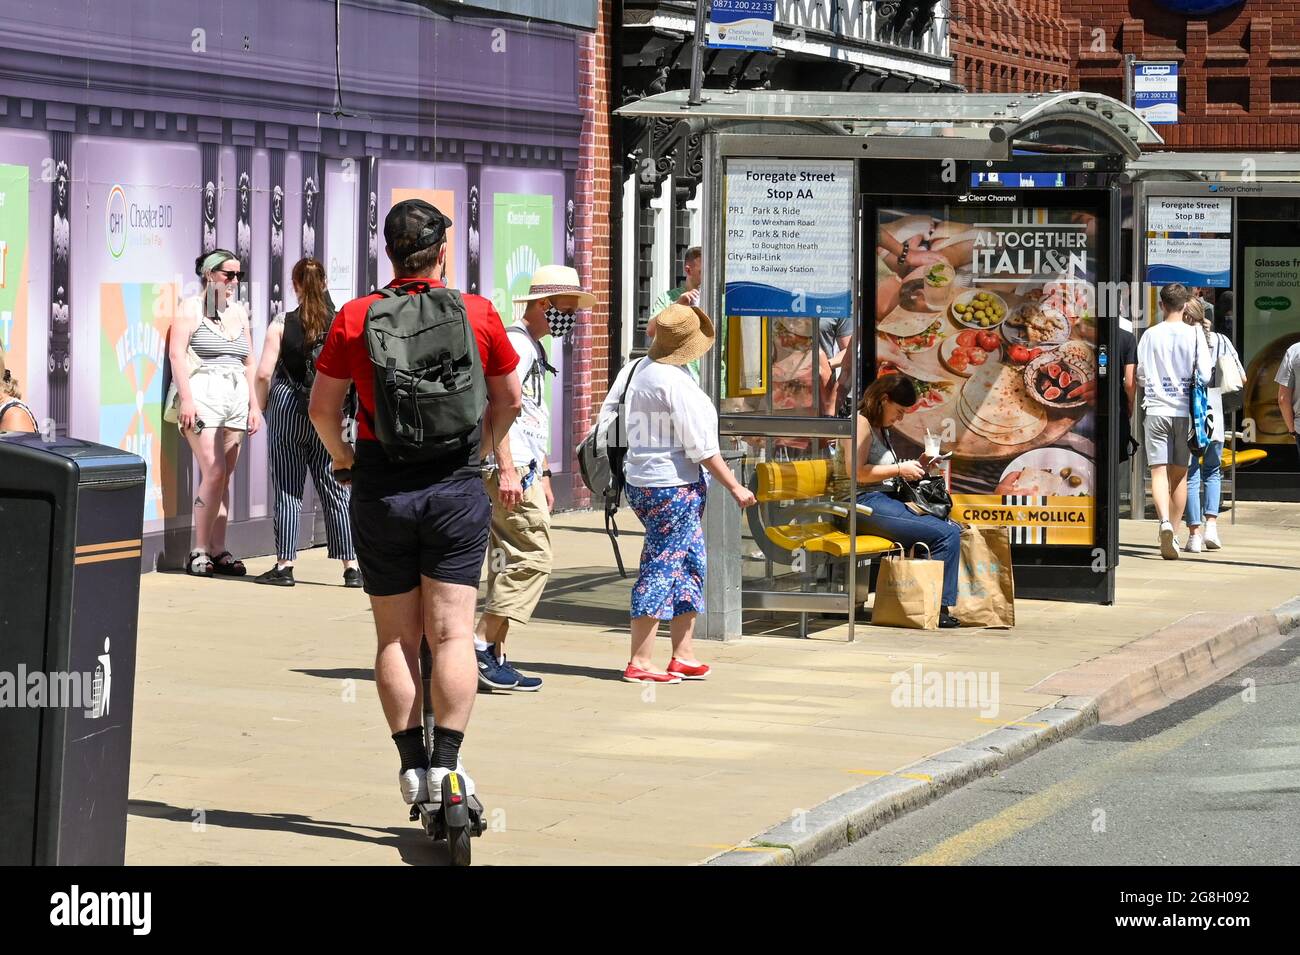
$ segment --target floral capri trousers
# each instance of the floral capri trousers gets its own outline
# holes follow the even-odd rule
[[[638,578],[632,591],[631,616],[668,620],[679,615],[703,610],[703,585],[706,566],[702,519],[706,493],[706,483],[702,480],[692,484],[666,487],[637,487],[627,484],[625,491],[630,505],[646,530]]]

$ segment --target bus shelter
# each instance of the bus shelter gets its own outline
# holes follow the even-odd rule
[[[1135,312],[1133,324],[1137,334],[1159,319],[1154,298],[1160,285],[1176,281],[1198,289],[1212,308],[1216,329],[1232,341],[1246,369],[1246,387],[1239,401],[1226,404],[1224,502],[1235,520],[1236,500],[1300,500],[1300,461],[1278,406],[1277,372],[1286,350],[1300,338],[1300,153],[1148,153],[1129,164],[1132,204],[1128,250],[1144,289],[1144,308]],[[1133,457],[1134,515],[1142,514],[1149,498],[1141,447]]]
[[[880,558],[894,544],[868,532],[859,509],[859,401],[864,387],[879,374],[912,377],[919,400],[890,434],[899,458],[918,458],[929,440],[953,455],[943,467],[959,522],[1010,528],[1017,593],[1026,596],[1108,603],[1113,600],[1117,545],[1117,376],[1106,374],[1115,318],[1099,314],[1096,289],[1120,278],[1120,174],[1158,134],[1123,103],[1098,94],[912,94],[710,91],[694,106],[682,90],[626,104],[619,113],[688,124],[687,133],[702,136],[705,173],[702,307],[717,319],[718,344],[702,364],[701,383],[717,403],[723,446],[760,502],[742,518],[728,502],[709,502],[706,636],[734,637],[752,616],[774,617],[806,636],[813,615],[846,616],[852,640]]]

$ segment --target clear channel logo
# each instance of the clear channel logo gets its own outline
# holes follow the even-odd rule
[[[120,259],[126,249],[128,224],[127,215],[127,202],[125,192],[120,185],[115,184],[109,192],[106,208],[106,234],[108,250],[113,259]]]

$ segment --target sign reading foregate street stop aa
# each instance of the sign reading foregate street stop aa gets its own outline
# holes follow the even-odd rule
[[[850,316],[854,214],[853,189],[854,167],[852,161],[772,160],[729,160],[726,169],[725,301],[726,313],[733,316],[838,318]]]

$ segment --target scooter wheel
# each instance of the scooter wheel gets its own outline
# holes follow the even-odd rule
[[[471,833],[469,827],[456,827],[448,830],[447,841],[451,866],[464,867],[471,865]]]

